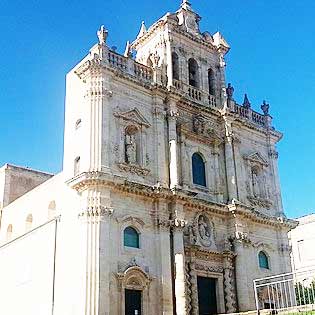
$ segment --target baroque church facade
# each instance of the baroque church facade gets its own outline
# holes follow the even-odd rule
[[[67,74],[63,171],[55,176],[43,176],[42,183],[29,191],[26,187],[18,199],[3,204],[0,235],[2,243],[14,244],[14,240],[25,232],[29,233],[48,220],[56,220],[53,294],[53,314],[98,315],[173,315],[233,313],[255,309],[253,279],[291,271],[287,232],[296,225],[283,212],[278,174],[276,143],[283,137],[273,126],[268,104],[264,101],[261,114],[253,110],[247,97],[241,106],[233,98],[234,88],[225,81],[225,56],[230,47],[220,33],[201,33],[199,27],[200,16],[194,11],[188,1],[184,0],[176,13],[168,13],[147,29],[143,23],[135,41],[127,44],[125,54],[121,55],[107,46],[108,31],[102,26],[98,32],[98,43],[93,46],[87,56]],[[4,186],[4,196],[11,194]]]

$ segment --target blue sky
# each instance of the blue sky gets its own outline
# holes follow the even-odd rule
[[[123,51],[126,40],[134,40],[143,19],[148,26],[168,11],[175,11],[179,6],[179,0],[148,1],[128,1],[96,0],[92,2],[80,0],[30,1],[12,0],[0,0],[0,58],[1,62],[0,75],[0,141],[1,145],[0,164],[7,162],[53,172],[61,170],[62,165],[65,79],[65,75],[87,52],[96,41],[96,31],[102,23],[109,29],[109,44],[117,46],[119,51]],[[310,0],[295,1],[291,0],[264,1],[260,0],[236,0],[232,1],[192,0],[193,8],[202,16],[201,29],[214,33],[219,29],[231,46],[227,59],[227,81],[234,85],[236,101],[241,102],[246,91],[254,108],[258,109],[264,98],[271,104],[271,112],[276,128],[284,133],[284,137],[278,147],[280,172],[284,205],[288,216],[295,217],[315,210],[315,182],[314,178],[315,134],[314,118],[315,114],[315,46],[314,42],[315,24],[315,2]]]

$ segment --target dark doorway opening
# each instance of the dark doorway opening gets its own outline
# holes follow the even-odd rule
[[[125,315],[141,315],[141,304],[142,296],[142,292],[138,290],[133,290],[125,289]]]
[[[199,311],[199,315],[208,315],[217,314],[217,309],[216,288],[216,279],[214,278],[201,277],[197,276],[198,295]]]

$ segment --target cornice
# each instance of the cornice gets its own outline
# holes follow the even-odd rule
[[[257,211],[252,207],[236,202],[229,204],[208,201],[195,198],[192,194],[181,189],[172,190],[162,187],[158,187],[128,181],[120,177],[111,175],[101,172],[86,172],[66,182],[70,187],[78,191],[83,191],[92,187],[99,186],[105,186],[114,189],[118,191],[136,195],[152,199],[162,199],[174,202],[179,202],[190,211],[204,211],[221,215],[226,215],[248,219],[254,222],[279,228],[293,229],[298,225],[297,221],[281,217],[282,218],[271,217],[263,214]]]

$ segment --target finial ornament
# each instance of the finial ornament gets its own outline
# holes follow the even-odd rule
[[[269,115],[269,109],[270,105],[264,100],[262,105],[261,106],[262,112],[263,110],[264,115],[267,115],[265,116]]]
[[[124,51],[124,56],[130,58],[128,57],[132,57],[132,50],[131,45],[129,41],[127,41],[126,44],[125,53]]]
[[[99,40],[99,44],[104,45],[105,45],[108,35],[108,31],[105,28],[103,24],[100,28],[100,30],[98,30],[97,35]]]
[[[191,2],[190,4],[189,0],[182,0],[181,8],[187,9],[191,9]]]
[[[246,93],[244,97],[243,106],[244,108],[249,109],[251,107],[251,103],[250,103],[247,95]]]
[[[146,28],[144,21],[142,21],[141,26],[139,33],[137,37],[137,39],[141,37],[146,34],[147,31]]]

